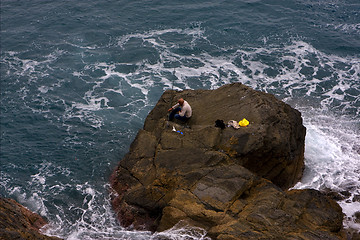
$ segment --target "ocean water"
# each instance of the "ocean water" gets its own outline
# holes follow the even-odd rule
[[[42,231],[47,234],[69,239],[155,239],[162,235],[172,239],[207,239],[205,230],[180,225],[162,233],[128,230],[119,225],[111,209],[109,175],[125,154],[149,112],[166,89],[215,89],[226,83],[241,82],[258,90],[271,93],[300,111],[307,129],[305,156],[306,167],[303,178],[294,188],[329,189],[345,196],[339,203],[345,212],[344,226],[360,230],[360,224],[354,221],[354,213],[360,210],[360,202],[354,200],[360,193],[360,0],[254,0],[232,1],[141,1],[111,0],[99,1],[1,0],[1,104],[0,195],[14,199],[48,219],[49,223]]]

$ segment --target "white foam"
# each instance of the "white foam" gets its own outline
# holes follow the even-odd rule
[[[360,230],[360,225],[353,222],[355,212],[360,210],[358,202],[351,201],[355,196],[360,195],[360,166],[359,162],[360,158],[359,149],[360,136],[357,121],[334,115],[328,112],[317,109],[310,110],[307,108],[303,113],[307,130],[305,145],[305,165],[306,167],[302,181],[297,183],[294,188],[301,189],[310,188],[320,190],[329,189],[336,192],[348,192],[349,196],[344,200],[339,202],[346,216],[344,223],[346,227],[352,227]]]
[[[344,32],[347,33],[352,34],[350,33],[360,34],[360,23],[351,24],[345,23],[341,24],[327,24],[328,27],[331,27],[335,29],[335,30],[339,30]]]
[[[153,237],[150,239],[156,239],[159,237],[165,237],[166,239],[179,240],[211,240],[211,238],[207,237],[206,236],[207,232],[203,229],[198,227],[191,226],[186,223],[182,221],[181,221],[175,225],[171,228],[162,232],[158,233],[155,233]]]
[[[42,229],[42,232],[51,236],[56,236],[67,240],[90,239],[107,239],[111,240],[120,239],[135,239],[139,240],[158,239],[165,236],[167,239],[182,240],[188,240],[192,239],[207,240],[211,238],[205,237],[206,231],[200,228],[194,227],[179,223],[169,230],[159,233],[152,234],[150,231],[141,231],[127,230],[119,225],[110,203],[110,196],[101,192],[86,181],[85,183],[75,185],[76,193],[81,195],[83,199],[81,204],[75,205],[71,205],[69,208],[70,211],[79,214],[72,214],[72,216],[67,216],[66,209],[62,206],[55,205],[57,212],[47,213],[47,217],[50,223]],[[108,189],[109,185],[102,186]]]
[[[193,41],[202,37],[203,37],[204,31],[198,26],[196,27],[191,29],[190,28],[184,29],[180,29],[176,28],[172,29],[154,30],[149,31],[144,33],[140,33],[130,34],[118,38],[118,45],[123,48],[124,48],[124,46],[130,39],[135,38],[140,39],[144,42],[147,42],[155,46],[166,48],[173,46],[174,45],[170,42],[164,42],[163,40],[161,44],[160,41],[156,40],[155,39],[160,37],[165,34],[170,33],[174,33],[182,35],[187,35],[193,37],[192,41]]]
[[[72,220],[63,217],[63,209],[59,207],[57,216],[49,216],[50,220],[50,224],[42,231],[48,235],[60,237],[67,240],[90,239],[130,239],[134,236],[138,239],[150,239],[151,232],[129,231],[124,229],[123,227],[119,226],[110,204],[110,196],[106,196],[87,182],[81,184],[77,184],[75,186],[77,193],[83,197],[82,204],[70,206],[70,210],[73,212],[78,212],[79,214],[72,216]],[[109,188],[107,184],[104,188]],[[143,238],[140,236],[147,236]]]
[[[46,86],[41,86],[37,89],[42,93],[47,93],[49,90],[50,89]]]
[[[126,103],[126,107],[137,109],[138,99],[142,100],[146,106],[151,106],[155,103],[148,103],[149,95],[152,89],[156,88],[180,90],[186,88],[216,88],[224,84],[236,81],[240,81],[257,89],[279,94],[286,98],[296,97],[296,91],[301,91],[309,97],[315,92],[326,97],[320,101],[324,108],[334,105],[343,111],[356,111],[360,114],[356,102],[360,101],[359,96],[352,96],[350,92],[344,92],[350,88],[360,88],[360,82],[355,80],[360,73],[359,57],[340,57],[322,53],[306,42],[294,40],[286,46],[246,47],[235,49],[218,49],[226,51],[226,55],[220,56],[213,56],[209,53],[189,54],[182,54],[175,50],[185,46],[189,48],[188,44],[173,42],[165,35],[170,34],[189,37],[190,48],[196,46],[197,41],[208,42],[212,47],[216,47],[208,40],[204,30],[199,25],[193,28],[152,30],[147,32],[130,34],[117,38],[118,46],[125,48],[130,39],[139,39],[139,49],[145,42],[157,52],[159,61],[155,63],[142,59],[134,63],[109,63],[105,62],[91,63],[86,63],[82,70],[74,69],[72,76],[84,80],[86,84],[96,84],[77,100],[71,102],[71,109],[64,103],[66,110],[61,120],[65,122],[72,118],[77,118],[95,128],[99,128],[105,124],[103,118],[95,112],[105,110],[112,110],[108,103],[112,100],[103,95],[107,92],[113,92],[125,96],[120,82],[118,86],[104,88],[103,84],[107,79],[115,78],[129,85],[131,89],[138,89],[142,95],[136,95],[136,99],[130,99],[130,103]],[[39,77],[40,72],[35,69],[39,67],[46,69],[45,73],[49,74],[52,70],[49,64],[60,56],[67,53],[61,51],[54,51],[42,62],[18,58],[16,53],[8,53],[8,57],[20,63],[13,65],[15,69],[22,65],[21,69],[17,71],[17,75],[32,75],[34,79]],[[51,85],[43,85],[37,88],[45,102],[42,111],[54,100],[49,98],[47,93],[61,86],[63,82],[58,82]],[[126,74],[116,69],[117,65],[136,65],[133,71]],[[325,81],[330,81],[334,77],[339,83],[330,88],[326,89],[321,85]],[[91,73],[97,70],[103,71],[104,75],[94,79]],[[328,76],[319,78],[317,74],[324,70],[332,73]],[[273,61],[262,60],[262,56],[273,56]],[[301,71],[305,68],[312,69],[313,73],[305,74]],[[178,62],[174,67],[167,67],[166,62]],[[277,74],[272,76],[267,73],[268,69],[273,69]],[[338,63],[344,64],[348,67],[343,69],[337,67]],[[21,92],[23,96],[28,95],[28,91],[26,87]],[[357,98],[359,100],[349,100],[345,97]],[[290,63],[294,67],[288,67],[286,63]],[[193,61],[199,64],[188,64]],[[194,79],[199,82],[194,85]],[[315,61],[315,65],[310,61]]]
[[[360,202],[354,202],[346,200],[342,201],[340,201],[339,204],[342,208],[342,210],[345,215],[345,219],[344,220],[346,229],[347,228],[356,229],[360,234],[360,223],[354,220],[357,220],[354,213],[358,213],[360,210]]]

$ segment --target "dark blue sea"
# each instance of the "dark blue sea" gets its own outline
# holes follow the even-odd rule
[[[351,200],[360,193],[360,0],[212,0],[208,1],[108,0],[99,1],[93,0],[1,0],[1,136],[0,195],[14,199],[48,219],[49,223],[42,231],[47,234],[69,239],[153,239],[161,235],[173,239],[206,239],[204,231],[200,229],[175,227],[164,233],[155,233],[126,230],[119,225],[111,209],[109,178],[112,171],[125,154],[149,112],[166,89],[215,89],[227,83],[241,82],[256,89],[273,94],[301,112],[307,129],[305,157],[306,167],[303,178],[294,188],[329,189],[346,195],[345,199],[339,202],[345,214],[344,225],[360,230],[360,224],[354,222],[354,213],[360,210],[360,202]]]

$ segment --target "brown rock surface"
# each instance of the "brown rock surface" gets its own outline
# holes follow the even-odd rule
[[[29,240],[33,239],[46,240],[60,240],[59,238],[46,236],[40,233],[39,229],[46,224],[45,220],[37,214],[32,212],[21,205],[14,200],[4,198],[0,198],[0,239],[9,240],[15,239],[20,240],[25,239]]]
[[[283,191],[301,179],[303,168],[305,129],[299,112],[269,94],[259,92],[238,83],[224,86],[216,90],[186,90],[181,92],[165,91],[155,107],[149,114],[144,125],[131,145],[129,153],[122,159],[111,180],[117,195],[113,203],[121,223],[125,226],[161,231],[170,228],[180,221],[185,221],[191,225],[204,228],[213,239],[342,239],[342,212],[336,202],[313,190],[303,190]],[[166,110],[181,96],[192,105],[193,116],[186,126],[165,121]],[[222,119],[226,122],[233,119],[238,121],[244,118],[250,120],[250,125],[236,130],[232,128],[221,129],[214,127],[215,120]],[[171,131],[173,126],[184,134]]]
[[[226,85],[216,90],[186,90],[182,92],[165,91],[157,104],[147,117],[143,128],[163,143],[169,143],[162,148],[175,148],[171,144],[182,144],[185,149],[188,145],[199,148],[222,150],[236,160],[238,164],[245,167],[259,175],[268,179],[284,189],[294,185],[302,176],[303,166],[304,141],[306,129],[302,124],[302,119],[300,113],[286,104],[278,100],[272,95],[257,91],[239,83]],[[164,128],[164,115],[169,107],[181,96],[191,104],[193,111],[193,116],[189,123],[192,128],[190,133],[182,139],[177,138]],[[233,119],[238,121],[244,118],[250,120],[250,125],[235,131],[229,128],[221,132],[214,128],[214,122],[218,119],[223,119],[225,123]]]

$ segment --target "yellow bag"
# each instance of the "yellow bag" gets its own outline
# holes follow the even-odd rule
[[[247,126],[248,124],[249,126],[249,121],[248,120],[244,118],[243,120],[239,121],[239,125],[243,127]]]

